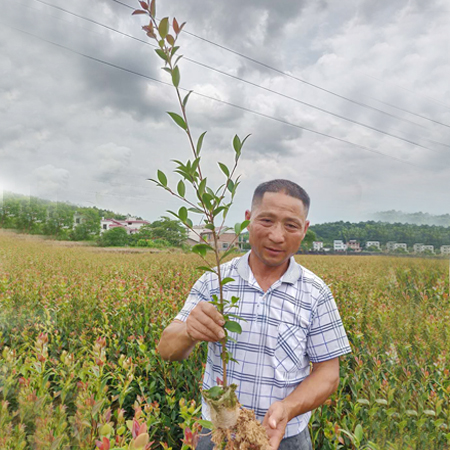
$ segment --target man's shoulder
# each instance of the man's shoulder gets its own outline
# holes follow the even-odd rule
[[[308,286],[312,289],[316,290],[321,291],[328,288],[327,283],[320,277],[309,269],[297,263],[300,267],[301,271],[301,275],[297,281],[298,285]]]

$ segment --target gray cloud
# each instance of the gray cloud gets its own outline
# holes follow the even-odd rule
[[[195,137],[207,129],[204,167],[214,181],[219,173],[215,161],[231,162],[233,155],[232,136],[252,134],[245,148],[241,168],[243,184],[230,220],[240,220],[254,186],[263,180],[281,176],[298,180],[313,196],[312,221],[361,219],[376,211],[392,209],[440,214],[448,212],[450,148],[429,141],[450,143],[450,129],[375,101],[377,99],[450,125],[449,93],[450,65],[446,51],[450,13],[444,1],[422,2],[327,2],[315,3],[294,1],[210,2],[176,0],[158,5],[158,17],[175,12],[178,19],[188,21],[186,29],[329,90],[372,105],[399,117],[390,117],[359,106],[308,85],[283,76],[187,35],[179,37],[183,55],[336,113],[421,143],[437,151],[422,149],[239,82],[181,60],[182,86],[217,98],[382,152],[384,156],[193,95],[187,108]],[[79,56],[2,25],[0,29],[0,184],[18,192],[38,191],[44,195],[57,195],[75,203],[103,207],[156,219],[167,209],[177,209],[179,203],[147,182],[161,168],[175,184],[170,159],[192,158],[184,133],[164,112],[178,110],[174,91],[145,79]],[[11,3],[1,4],[3,19],[6,23],[91,56],[169,82],[152,47],[30,0],[27,8]],[[52,0],[52,3],[146,40],[140,27],[144,20],[112,0],[67,2]],[[387,156],[403,159],[418,167],[403,164]],[[416,126],[397,118],[414,121]]]

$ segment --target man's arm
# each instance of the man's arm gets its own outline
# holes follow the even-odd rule
[[[223,326],[225,322],[222,315],[216,309],[213,305],[208,302],[202,301],[191,311],[185,323],[176,319],[164,329],[158,347],[158,352],[164,360],[179,361],[188,357],[197,343],[202,341],[213,342],[217,342],[225,337]]]
[[[336,391],[339,384],[339,357],[319,363],[313,363],[313,369],[311,374],[303,380],[295,390],[287,397],[282,401],[273,403],[267,412],[263,421],[263,424],[266,428],[270,441],[271,448],[275,450],[277,449],[284,435],[286,426],[291,419],[314,409],[321,405]]]

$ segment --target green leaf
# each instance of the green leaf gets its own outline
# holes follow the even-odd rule
[[[207,252],[211,247],[209,245],[205,244],[197,244],[192,247],[192,252],[193,252],[203,257],[205,257]]]
[[[370,405],[370,404],[369,400],[362,398],[358,398],[357,401],[358,403],[366,405]]]
[[[175,113],[171,112],[167,112],[170,116],[175,122],[175,123],[183,129],[185,130],[187,129],[187,125],[183,118],[179,115]]]
[[[157,176],[160,183],[165,187],[167,187],[167,183],[168,183],[166,175],[161,171],[159,169],[157,172]]]
[[[223,286],[228,283],[235,281],[233,278],[228,277],[223,279],[222,278],[221,285]]]
[[[198,214],[204,214],[206,213],[202,210],[198,208],[191,208],[193,207],[187,209],[190,211]]]
[[[163,59],[166,63],[167,61],[167,56],[163,50],[161,49],[155,49],[155,51],[161,59]]]
[[[221,396],[223,392],[223,388],[220,386],[215,386],[206,391],[207,392],[209,397],[213,399],[217,399]]]
[[[242,333],[242,329],[240,324],[238,322],[232,321],[226,321],[224,325],[224,329],[225,327],[228,331],[238,333],[236,334],[240,334]]]
[[[204,136],[205,136],[207,132],[205,130],[200,136],[197,143],[196,151],[197,155],[199,155],[203,144]]]
[[[361,425],[359,424],[358,424],[355,429],[355,431],[354,433],[359,442],[361,442],[363,438],[363,429]]]
[[[180,78],[180,72],[178,66],[175,66],[172,71],[172,82],[175,87],[177,87],[179,86]]]
[[[228,177],[230,176],[230,173],[228,167],[224,164],[220,162],[218,162],[218,164],[220,167],[223,173]]]
[[[196,421],[203,427],[209,429],[213,429],[214,426],[212,422],[206,420],[200,419]]]
[[[156,0],[152,0],[150,6],[150,12],[152,17],[155,18],[156,16]]]
[[[178,183],[177,188],[178,194],[181,196],[179,197],[183,197],[185,196],[186,188],[184,183],[181,179]]]
[[[198,187],[198,193],[199,199],[201,199],[205,191],[206,184],[207,180],[205,177],[200,183]]]
[[[188,213],[186,207],[182,206],[183,207],[180,207],[178,214],[181,221],[184,222],[185,222],[188,216]]]
[[[206,271],[214,273],[218,273],[215,270],[207,266],[199,266],[195,268],[201,271]]]
[[[193,223],[191,219],[187,218],[185,222],[185,224],[189,226],[191,228],[193,228]]]
[[[203,193],[202,198],[203,203],[208,210],[211,210],[212,208],[211,200],[213,199],[213,195],[212,197],[209,193]]]
[[[191,91],[193,90],[189,91],[187,95],[184,98],[182,102],[184,108],[185,107],[186,107],[188,100],[190,96],[193,91]]]
[[[235,185],[234,187],[234,182],[230,179],[229,178],[227,186],[228,190],[232,193],[234,189]]]
[[[210,224],[206,224],[205,227],[207,229],[211,230],[211,231],[215,230],[215,226],[213,224],[209,223]]]
[[[212,212],[213,217],[216,217],[221,212],[225,209],[227,209],[223,206],[221,206],[217,208]]]
[[[158,27],[158,29],[159,33],[162,39],[165,39],[169,31],[169,21],[168,17],[166,17],[162,19],[161,20]]]
[[[171,56],[173,56],[180,47],[178,46],[174,46],[171,51]]]
[[[233,146],[236,153],[239,154],[241,150],[242,144],[238,136],[239,135],[235,135],[234,139],[233,140]]]

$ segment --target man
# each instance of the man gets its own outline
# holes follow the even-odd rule
[[[241,322],[242,334],[232,336],[238,341],[227,345],[238,363],[230,362],[227,367],[228,382],[239,385],[236,393],[242,405],[253,410],[266,428],[272,449],[312,449],[308,428],[310,411],[318,407],[337,389],[339,381],[339,356],[350,352],[348,340],[330,290],[321,279],[295,262],[293,257],[304,238],[309,225],[307,218],[310,202],[308,194],[298,185],[288,180],[273,180],[259,185],[254,193],[251,210],[245,213],[246,220],[250,220],[249,231],[250,252],[221,266],[222,276],[235,279],[223,287],[225,298],[240,297],[238,315],[247,320]],[[172,323],[163,332],[158,350],[164,359],[179,360],[186,358],[198,342],[205,341],[209,342],[203,389],[208,389],[222,376],[218,341],[224,337],[223,317],[209,301],[219,288],[217,278],[209,271],[196,282],[183,308]],[[200,439],[197,449],[205,450],[213,448],[207,437]],[[203,417],[209,419],[205,404],[203,404]]]

